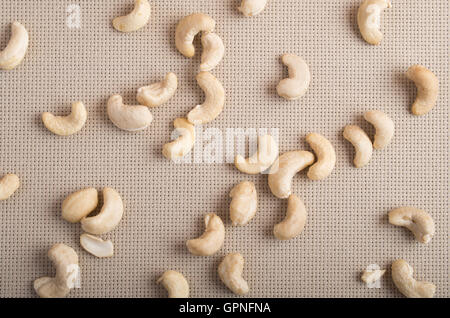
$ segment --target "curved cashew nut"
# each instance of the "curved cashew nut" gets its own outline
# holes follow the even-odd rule
[[[242,226],[246,224],[255,216],[257,209],[257,194],[255,186],[253,182],[246,181],[242,181],[233,188],[230,192],[230,196],[232,200],[230,204],[230,217],[233,225],[237,225]]]
[[[314,162],[314,156],[311,152],[305,151],[290,151],[281,155],[274,164],[269,173],[268,183],[272,193],[279,198],[287,198],[291,195],[292,179],[296,173],[297,173]]]
[[[142,130],[148,127],[154,118],[148,108],[148,107],[140,105],[127,105],[123,104],[123,98],[119,95],[114,95],[109,98],[107,105],[107,112],[110,119],[118,128],[129,131],[135,131]]]
[[[42,120],[46,128],[55,134],[62,136],[68,136],[74,134],[82,129],[87,119],[87,113],[86,108],[82,102],[78,101],[73,103],[72,106],[71,114],[66,116],[56,116],[48,112],[44,112],[42,115]]]
[[[435,227],[434,222],[432,218],[426,211],[422,210],[412,207],[400,207],[389,212],[389,223],[393,224],[393,225],[406,227],[408,229],[413,233],[418,241],[422,243],[428,243],[431,239],[435,232]]]
[[[106,233],[113,230],[117,226],[121,219],[123,215],[123,203],[121,198],[118,192],[111,188],[105,187],[103,191],[104,204],[101,210],[97,215],[90,217],[85,217],[81,219],[81,225],[83,230],[89,233],[98,235]]]
[[[269,168],[274,162],[278,156],[278,146],[274,139],[271,135],[258,136],[258,151],[250,157],[246,159],[240,155],[236,155],[235,160],[235,165],[238,170],[244,173],[251,174],[256,174],[261,173]]]
[[[306,136],[306,141],[310,146],[313,150],[317,157],[317,162],[312,165],[309,169],[307,175],[309,179],[314,180],[321,180],[329,176],[334,168],[336,161],[336,155],[333,147],[329,140],[323,136],[319,134],[315,133],[311,133]]]
[[[130,32],[135,31],[143,27],[148,23],[150,16],[151,8],[148,0],[135,0],[135,6],[132,12],[131,11],[128,15],[117,17],[112,22],[115,29],[122,32]]]
[[[347,125],[344,129],[343,135],[345,139],[347,139],[355,148],[356,153],[354,159],[354,164],[358,169],[364,166],[370,161],[372,154],[373,150],[371,141],[367,135],[360,127],[353,125]]]
[[[393,121],[384,113],[378,110],[371,110],[364,113],[364,118],[375,127],[376,131],[374,138],[373,147],[376,149],[382,149],[388,145],[392,138],[394,134],[395,129]]]
[[[367,284],[372,284],[377,281],[385,274],[386,270],[381,270],[377,269],[375,270],[365,270],[362,275],[361,278],[361,280]]]
[[[175,93],[178,85],[177,77],[174,73],[170,72],[166,74],[166,75],[163,81],[151,84],[151,85],[139,88],[138,90],[137,97],[138,102],[146,106],[152,107],[156,107],[161,105],[167,102]]]
[[[249,17],[257,15],[263,11],[266,5],[268,0],[242,0],[240,7],[238,7],[238,10],[245,16]]]
[[[305,94],[309,86],[310,80],[310,72],[308,66],[304,60],[300,57],[296,55],[287,53],[282,55],[282,61],[288,68],[289,78],[284,79],[279,82],[277,86],[277,93],[282,97],[288,100],[294,100],[298,99]]]
[[[186,242],[187,247],[190,253],[194,255],[203,256],[208,256],[213,254],[217,252],[222,246],[224,241],[225,231],[224,225],[220,217],[213,213],[208,213],[204,219],[206,228],[204,233],[198,238],[190,240]]]
[[[365,0],[360,6],[358,10],[357,19],[358,24],[361,34],[365,41],[373,45],[377,45],[382,41],[383,35],[380,31],[380,17],[382,9],[390,8],[391,4],[389,0]]]
[[[165,288],[168,292],[168,298],[187,298],[189,295],[189,285],[187,281],[184,276],[180,273],[172,270],[167,270],[157,281],[157,283],[161,283]]]
[[[206,32],[213,32],[215,27],[215,21],[209,16],[205,14],[201,13],[194,13],[181,19],[178,24],[176,28],[175,38],[175,42],[176,46],[180,53],[189,58],[195,56],[195,48],[192,42],[195,36],[201,31]]]
[[[98,205],[98,191],[94,188],[87,188],[78,191],[71,194],[63,201],[62,206],[62,217],[69,222],[73,223],[77,223],[83,218],[90,214]]]
[[[25,56],[28,47],[29,37],[28,33],[24,26],[16,21],[11,24],[11,36],[7,46],[0,52],[0,69],[6,70],[10,70],[14,68],[20,64]]]
[[[288,202],[287,213],[285,219],[279,223],[274,226],[274,235],[277,239],[282,240],[288,240],[293,238],[300,234],[303,230],[306,224],[307,212],[305,207],[301,199],[293,194],[289,196]]]
[[[105,241],[98,237],[90,234],[83,233],[80,237],[80,244],[86,251],[95,256],[100,258],[113,256],[114,252],[114,248],[113,243],[109,240]]]
[[[404,259],[399,259],[394,261],[391,268],[392,274],[392,278],[396,286],[402,294],[409,298],[432,298],[436,290],[436,286],[430,282],[422,281],[418,281],[413,278],[413,269]]]
[[[239,253],[231,253],[226,255],[218,267],[218,273],[221,280],[228,288],[236,294],[241,295],[248,293],[249,289],[247,282],[242,278],[243,269],[244,265],[244,260],[243,256]]]
[[[177,139],[164,145],[162,153],[168,159],[172,159],[180,158],[184,156],[190,152],[194,145],[195,141],[195,127],[184,118],[177,118],[174,122],[174,126],[180,135]]]
[[[196,77],[198,84],[204,92],[206,97],[204,103],[193,108],[188,114],[187,118],[191,123],[195,125],[208,123],[216,118],[222,111],[224,106],[225,98],[225,93],[224,89],[222,85],[211,73],[207,72],[200,72]]]
[[[413,65],[407,70],[406,75],[408,79],[413,80],[417,88],[417,96],[412,106],[411,110],[414,115],[422,115],[426,114],[435,106],[437,99],[439,88],[439,83],[438,79],[435,74],[425,67],[420,65]]]
[[[201,39],[203,50],[202,54],[201,59],[200,71],[210,71],[214,68],[219,64],[223,57],[225,48],[222,40],[216,33],[210,32],[204,32]]]
[[[18,176],[14,174],[7,174],[1,179],[0,180],[0,201],[5,200],[12,196],[14,192],[18,189],[20,185],[20,181]]]

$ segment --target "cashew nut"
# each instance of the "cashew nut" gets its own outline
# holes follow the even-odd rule
[[[230,204],[230,217],[233,225],[237,225],[242,226],[246,224],[255,216],[257,208],[257,196],[256,189],[254,183],[247,181],[242,181],[233,188],[230,192],[230,196],[232,200]]]
[[[62,217],[69,222],[73,223],[77,223],[83,218],[90,214],[98,205],[98,191],[94,188],[87,188],[78,191],[71,194],[63,201],[62,206]]]
[[[187,118],[191,123],[195,125],[208,123],[216,118],[222,111],[224,106],[225,98],[225,94],[224,89],[222,85],[211,73],[207,72],[200,72],[196,77],[198,84],[204,92],[206,98],[203,104],[198,105],[191,110],[188,114]]]
[[[117,17],[112,22],[115,29],[122,32],[130,32],[135,31],[145,26],[149,22],[151,8],[149,2],[146,0],[135,0],[135,6],[132,12],[131,11],[128,15]]]
[[[420,65],[413,65],[407,70],[406,75],[408,79],[413,80],[417,88],[417,95],[415,100],[412,106],[411,110],[414,115],[422,115],[426,114],[435,106],[437,99],[439,88],[439,82],[435,74],[425,67]]]
[[[281,155],[274,164],[269,172],[268,183],[271,190],[274,195],[279,198],[288,198],[291,194],[292,180],[295,174],[297,173],[314,162],[314,156],[311,152],[305,151],[290,151]]]
[[[109,240],[105,241],[98,237],[90,234],[83,233],[80,237],[80,243],[83,248],[88,252],[93,255],[100,258],[113,256],[114,250],[113,243]]]
[[[48,112],[44,112],[42,115],[42,119],[44,124],[46,128],[55,134],[62,136],[66,136],[74,134],[82,129],[87,119],[87,113],[86,108],[82,102],[78,101],[73,103],[72,106],[71,114],[66,116],[56,116]]]
[[[334,168],[336,161],[336,155],[333,147],[329,140],[323,136],[319,134],[315,133],[311,133],[306,136],[307,142],[313,150],[317,157],[317,162],[312,165],[309,169],[307,175],[309,179],[314,180],[321,180],[329,176]]]
[[[190,152],[194,145],[195,141],[195,127],[184,118],[177,118],[174,122],[174,126],[178,132],[180,136],[175,140],[164,145],[162,153],[166,158],[171,159],[181,158]]]
[[[288,100],[294,100],[298,99],[305,94],[310,82],[310,72],[308,66],[304,60],[300,57],[296,55],[287,53],[283,54],[281,58],[283,63],[288,67],[289,78],[284,79],[279,82],[277,86],[277,93],[282,97]]]
[[[381,270],[378,269],[374,270],[365,270],[362,275],[361,278],[362,281],[369,285],[370,284],[372,284],[377,281],[385,274],[386,270]]]
[[[166,74],[166,75],[163,81],[151,84],[151,85],[139,88],[138,90],[137,97],[138,102],[146,106],[152,107],[156,107],[161,105],[165,103],[174,95],[178,84],[177,77],[174,73],[170,72]]]
[[[0,201],[8,199],[19,187],[20,185],[20,181],[17,175],[13,174],[7,174],[1,179],[0,180]]]
[[[25,56],[28,47],[29,37],[27,31],[23,25],[16,21],[11,24],[11,36],[7,46],[0,52],[0,69],[6,70],[10,70],[14,68],[20,64]]]
[[[129,131],[135,131],[144,129],[148,127],[152,121],[153,117],[148,108],[148,107],[140,105],[127,105],[123,104],[123,98],[119,95],[112,95],[108,101],[107,106],[107,112],[110,119],[118,128]]]
[[[250,157],[246,159],[240,155],[236,155],[235,160],[235,165],[238,170],[244,173],[251,174],[257,174],[262,172],[268,169],[274,162],[278,156],[278,146],[274,139],[271,135],[258,136],[258,151]]]
[[[392,263],[391,272],[392,270],[392,278],[396,286],[402,294],[409,298],[432,298],[435,292],[436,287],[433,283],[424,281],[418,281],[413,278],[413,269],[406,261],[402,259],[398,259]]]
[[[85,217],[81,219],[81,225],[83,230],[89,233],[98,235],[106,233],[113,230],[117,226],[121,219],[123,215],[123,203],[121,198],[119,194],[114,189],[106,187],[103,191],[104,204],[101,210],[97,215],[90,217]]]
[[[242,0],[240,7],[238,7],[238,10],[245,16],[249,17],[257,15],[263,11],[266,5],[268,0]]]
[[[389,0],[365,0],[360,6],[358,10],[357,19],[358,24],[361,34],[365,41],[373,45],[377,45],[382,41],[383,35],[380,31],[380,18],[382,9],[390,8],[391,4]]]
[[[214,68],[219,64],[223,57],[225,48],[222,40],[216,33],[210,32],[204,32],[201,39],[203,50],[202,54],[201,59],[200,71],[210,71]]]
[[[428,243],[431,239],[435,232],[435,227],[434,222],[432,218],[426,211],[422,210],[412,207],[400,207],[389,212],[389,223],[393,224],[393,225],[406,227],[408,229],[413,233],[418,241],[422,243]]]
[[[168,292],[168,298],[187,298],[189,295],[189,285],[187,281],[184,276],[180,273],[172,270],[167,270],[157,281],[157,283],[161,283],[165,288]]]
[[[378,110],[371,110],[364,113],[364,118],[375,127],[376,131],[374,138],[373,147],[376,149],[382,149],[388,145],[392,138],[395,130],[394,124],[392,120],[384,113]]]
[[[241,295],[248,293],[249,289],[247,282],[242,278],[243,269],[244,265],[244,260],[243,256],[239,253],[231,253],[226,255],[222,262],[218,265],[218,273],[221,280],[228,288],[236,294]]]
[[[206,228],[204,233],[198,238],[187,241],[186,245],[190,253],[200,256],[208,256],[213,254],[217,252],[222,246],[224,241],[225,231],[224,225],[220,217],[213,213],[208,213],[204,219]]]
[[[194,13],[181,19],[178,24],[176,28],[175,41],[176,46],[180,53],[189,58],[195,56],[195,48],[193,44],[193,40],[196,35],[201,31],[206,32],[213,32],[215,27],[215,22],[212,18],[205,14],[201,13]]]
[[[355,148],[356,153],[354,159],[354,165],[358,168],[365,166],[370,160],[372,155],[373,150],[371,141],[367,135],[360,127],[353,125],[347,125],[344,129],[343,135],[345,139],[347,139]]]
[[[293,238],[300,234],[303,230],[306,224],[307,212],[305,207],[301,199],[293,194],[289,196],[288,202],[287,213],[285,219],[279,223],[274,226],[274,235],[277,239],[282,240],[288,240]]]

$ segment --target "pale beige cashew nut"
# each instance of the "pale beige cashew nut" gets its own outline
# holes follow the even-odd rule
[[[248,283],[242,278],[244,264],[244,260],[243,256],[239,253],[231,253],[226,255],[218,267],[218,273],[221,280],[230,290],[236,294],[241,295],[247,294],[249,291]]]
[[[413,269],[406,261],[402,259],[398,259],[392,263],[391,269],[393,282],[402,294],[409,298],[432,298],[435,292],[436,287],[433,283],[424,281],[418,281],[413,278]]]
[[[238,170],[244,173],[249,174],[257,174],[261,173],[269,168],[274,163],[278,156],[278,146],[274,138],[270,135],[258,136],[258,151],[250,157],[246,159],[240,155],[236,155],[235,160],[235,165]]]
[[[247,17],[251,17],[260,14],[264,9],[266,5],[268,0],[242,0],[242,1],[238,9],[243,15]]]
[[[225,232],[224,225],[220,217],[213,213],[208,213],[204,219],[206,228],[204,233],[198,238],[189,240],[186,243],[188,249],[190,253],[194,255],[201,256],[207,256],[212,255],[218,251],[222,246],[224,242]]]
[[[384,274],[385,274],[386,270],[381,270],[378,269],[374,270],[365,270],[362,275],[361,278],[361,280],[367,284],[372,284],[379,280]]]
[[[62,217],[67,221],[72,223],[76,223],[88,215],[97,207],[98,203],[98,191],[94,188],[85,188],[87,189],[82,189],[71,194],[63,201],[62,206]]]
[[[114,252],[114,248],[113,243],[109,240],[105,241],[98,237],[87,233],[83,233],[80,237],[80,245],[89,253],[95,256],[100,258],[109,257],[113,256]]]
[[[11,24],[11,36],[9,41],[7,45],[0,53],[0,69],[5,70],[10,70],[14,68],[20,64],[24,58],[26,54],[28,46],[29,40],[29,36],[27,31],[23,25],[16,21]]]
[[[288,100],[296,100],[303,96],[306,92],[309,86],[310,80],[310,73],[309,68],[305,61],[300,57],[296,55],[287,53],[283,54],[281,58],[283,63],[288,67],[288,71],[289,77],[282,80],[278,83],[277,88],[277,93],[282,97]]]
[[[210,71],[218,65],[222,59],[224,55],[225,48],[222,40],[216,33],[210,32],[204,32],[202,36],[201,41],[203,49],[201,59],[200,71]]]
[[[175,39],[176,48],[185,56],[190,58],[195,55],[195,48],[193,44],[194,37],[201,31],[206,32],[213,32],[215,27],[215,21],[209,16],[205,14],[201,13],[194,13],[181,19],[178,24],[176,28]]]
[[[439,81],[435,74],[425,67],[420,65],[413,65],[407,70],[406,75],[408,79],[413,80],[417,88],[417,95],[415,100],[412,106],[411,110],[414,115],[425,115],[435,106],[437,99],[439,88]]]
[[[46,128],[50,131],[57,135],[64,136],[68,136],[76,133],[82,129],[86,122],[87,118],[87,113],[85,105],[80,101],[72,103],[71,114],[66,116],[56,116],[48,112],[44,112],[42,115],[42,120]]]
[[[230,218],[234,226],[242,226],[246,224],[255,216],[257,209],[257,194],[255,186],[253,182],[243,181],[238,184],[231,190],[229,195],[232,199],[229,210],[230,210]]]
[[[150,5],[148,0],[135,0],[135,6],[133,10],[128,14],[124,16],[116,17],[112,22],[115,29],[122,32],[130,32],[135,31],[145,26],[148,22],[150,17],[151,9]]]
[[[16,190],[20,187],[20,180],[18,176],[14,174],[7,174],[1,178],[0,181],[0,201],[5,200],[12,196]]]
[[[191,151],[195,143],[195,126],[193,125],[184,118],[177,118],[174,122],[174,126],[179,133],[179,137],[175,140],[164,145],[162,152],[167,159],[172,160],[183,157]]]
[[[189,285],[185,277],[181,273],[171,270],[167,270],[157,281],[157,283],[161,283],[168,292],[168,298],[189,298]]]
[[[107,187],[103,189],[103,197],[104,203],[101,210],[97,215],[90,217],[85,217],[81,219],[81,226],[84,231],[93,234],[100,235],[112,231],[119,223],[122,218],[124,209],[122,200],[118,192],[111,188]]]
[[[288,240],[293,238],[299,235],[303,230],[305,226],[307,217],[307,212],[305,207],[301,199],[293,194],[289,196],[288,202],[287,213],[285,219],[281,222],[275,225],[273,231],[276,238],[280,240]]]
[[[127,105],[123,104],[123,98],[119,95],[114,95],[109,98],[107,105],[107,110],[108,116],[115,126],[121,129],[128,131],[135,131],[142,130],[148,127],[152,121],[153,117],[151,113],[147,107],[142,105]]]
[[[364,113],[365,120],[372,124],[375,128],[376,132],[374,137],[373,148],[378,149],[382,149],[386,147],[390,142],[394,134],[395,128],[394,124],[390,117],[385,114],[385,113],[378,110],[371,110]]]
[[[389,0],[365,0],[360,6],[358,10],[357,19],[358,24],[361,34],[365,41],[370,44],[377,45],[382,41],[383,35],[380,30],[381,11],[392,6]]]
[[[294,175],[314,162],[314,156],[311,152],[305,151],[290,151],[279,156],[270,170],[268,179],[268,183],[272,193],[279,198],[288,198],[292,192],[292,180]]]
[[[206,98],[205,99],[204,103],[195,107],[188,113],[187,117],[188,121],[195,125],[204,124],[209,122],[215,119],[222,111],[224,106],[225,100],[225,92],[223,87],[221,83],[211,73],[207,72],[200,72],[196,77],[198,84],[204,92]]]
[[[317,162],[312,165],[308,170],[307,175],[309,179],[314,180],[320,180],[324,179],[330,175],[335,166],[336,160],[336,156],[334,148],[327,138],[317,133],[311,133],[306,136],[306,141],[310,146],[313,150],[317,157]]]
[[[174,73],[170,72],[166,74],[166,75],[163,81],[157,82],[147,86],[139,88],[137,94],[137,101],[143,105],[151,107],[156,107],[161,105],[167,102],[175,94],[178,84],[177,76]]]
[[[365,132],[359,127],[355,125],[347,125],[344,129],[343,135],[345,139],[349,141],[353,145],[355,149],[355,153],[354,162],[355,167],[360,168],[366,165],[370,160],[372,155],[373,149],[371,141]]]
[[[430,242],[435,232],[435,226],[434,222],[432,218],[426,211],[412,207],[401,207],[393,210],[389,212],[389,223],[393,224],[393,225],[405,227],[410,230],[418,241],[425,244]]]

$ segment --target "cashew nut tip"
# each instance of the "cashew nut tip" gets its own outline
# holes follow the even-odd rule
[[[412,106],[411,110],[414,115],[425,115],[435,106],[437,99],[439,88],[439,83],[438,79],[435,74],[425,67],[420,65],[413,65],[407,70],[406,75],[408,79],[412,80],[415,84],[417,88],[417,95],[415,100]]]
[[[222,247],[224,240],[225,234],[225,230],[224,225],[220,217],[213,213],[210,213],[206,215],[204,220],[206,228],[204,233],[198,238],[189,240],[186,243],[188,249],[190,253],[194,255],[201,256],[207,256],[212,255],[218,251]]]
[[[384,113],[378,110],[371,110],[364,113],[365,120],[372,124],[375,128],[376,132],[374,137],[373,148],[378,149],[382,149],[387,146],[390,142],[394,134],[395,129],[393,121]]]
[[[201,41],[203,49],[201,60],[200,71],[210,71],[213,69],[219,64],[223,57],[225,48],[222,40],[216,33],[210,32],[204,32],[202,36]]]
[[[7,45],[0,53],[0,69],[5,70],[10,70],[14,68],[20,64],[24,58],[27,51],[29,40],[29,36],[27,31],[23,25],[16,21],[11,24],[11,36],[9,41]]]
[[[358,10],[357,19],[358,24],[361,34],[365,41],[370,44],[377,45],[382,41],[383,35],[380,30],[381,11],[392,6],[389,0],[365,0],[360,6]]]
[[[247,181],[242,181],[233,188],[230,192],[230,196],[232,200],[230,204],[230,216],[233,226],[242,226],[246,224],[255,216],[257,209],[257,194],[256,189],[254,183]]]
[[[57,135],[64,136],[68,136],[74,134],[82,129],[87,119],[87,113],[85,105],[79,101],[72,104],[71,114],[66,116],[56,116],[50,113],[46,112],[42,113],[42,120],[46,128],[50,131]]]
[[[114,95],[109,98],[107,105],[107,112],[110,119],[118,128],[128,131],[135,131],[142,130],[148,127],[152,121],[153,117],[151,113],[147,107],[142,105],[127,105],[123,104],[123,98],[119,95]]]
[[[180,273],[172,270],[167,270],[157,281],[157,283],[161,283],[168,292],[168,298],[189,298],[189,285],[187,281],[184,276]]]
[[[433,283],[424,281],[418,281],[413,278],[413,269],[406,261],[402,259],[398,259],[392,263],[391,269],[393,282],[402,294],[409,298],[432,298],[435,292],[436,287]]]
[[[67,221],[72,223],[76,223],[88,215],[97,207],[98,203],[98,191],[94,188],[87,188],[78,191],[71,194],[63,201],[62,206],[62,217]]]
[[[150,16],[151,8],[148,0],[135,0],[135,7],[128,15],[117,17],[112,22],[115,29],[122,32],[130,32],[135,31],[143,27],[148,23]]]
[[[278,146],[274,138],[270,135],[258,136],[258,151],[250,157],[246,159],[240,155],[235,156],[235,165],[238,170],[244,173],[251,174],[256,174],[261,173],[268,169],[274,163],[278,156]]]
[[[152,107],[156,107],[161,105],[165,103],[175,94],[178,84],[177,76],[174,73],[170,72],[166,74],[166,75],[163,81],[151,84],[151,85],[139,88],[138,90],[137,97],[138,102],[146,106]]]
[[[242,1],[238,9],[243,15],[247,17],[251,17],[260,14],[264,9],[266,5],[268,0],[242,0]]]
[[[434,222],[432,218],[426,211],[422,210],[412,207],[400,207],[389,212],[389,223],[397,226],[401,226],[405,227],[411,231],[419,242],[427,244],[426,243],[430,242],[435,232],[435,226]]]
[[[288,240],[293,238],[299,235],[303,230],[305,226],[307,217],[307,212],[305,207],[301,199],[293,194],[289,196],[288,202],[287,213],[285,219],[279,223],[274,226],[274,235],[277,239],[282,240]]]
[[[226,255],[222,262],[218,265],[218,273],[221,280],[233,293],[240,295],[248,294],[249,288],[247,283],[242,276],[244,264],[244,260],[243,256],[239,253],[231,253]]]
[[[179,134],[177,139],[164,145],[162,153],[167,159],[172,160],[183,157],[190,152],[194,145],[195,141],[195,126],[190,123],[184,118],[177,118],[174,122],[174,126]]]
[[[222,85],[211,73],[207,72],[200,72],[196,77],[197,82],[200,87],[204,92],[206,97],[204,103],[195,107],[189,112],[187,117],[188,121],[195,125],[204,124],[209,122],[215,119],[222,111],[224,106],[225,100],[225,93],[224,89]]]
[[[360,127],[353,125],[347,125],[344,129],[343,135],[345,139],[349,141],[353,145],[355,149],[354,165],[358,168],[365,166],[370,160],[372,155],[373,149],[371,141],[367,135]]]
[[[105,241],[98,237],[90,234],[83,233],[80,237],[80,244],[86,251],[95,256],[100,258],[109,257],[113,256],[114,252],[114,248],[113,243],[109,240]]]
[[[282,61],[288,68],[289,78],[284,79],[279,82],[277,86],[277,93],[282,97],[288,100],[296,100],[303,96],[306,92],[309,86],[310,80],[310,72],[308,66],[304,60],[300,57],[296,55],[287,53],[281,56]]]
[[[362,275],[361,278],[361,280],[367,284],[372,284],[379,280],[384,274],[385,274],[386,270],[382,270],[376,269],[378,270],[365,270]]]
[[[215,22],[212,18],[205,14],[201,13],[194,13],[181,19],[178,24],[176,28],[175,39],[176,48],[185,56],[190,58],[195,55],[195,48],[193,44],[193,40],[196,35],[201,31],[206,32],[213,32],[215,27]]]
[[[312,165],[309,169],[307,175],[309,179],[314,180],[321,180],[325,178],[330,175],[335,166],[336,160],[336,156],[334,148],[327,138],[321,135],[316,133],[311,133],[306,136],[306,141],[310,146],[313,150],[317,157],[317,162]]]
[[[0,201],[8,199],[20,186],[20,180],[18,176],[14,174],[7,174],[0,179]]]

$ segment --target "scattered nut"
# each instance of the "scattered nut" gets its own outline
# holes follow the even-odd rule
[[[183,157],[190,152],[194,145],[195,141],[195,127],[184,118],[177,118],[174,122],[174,126],[178,132],[180,136],[175,140],[164,145],[162,153],[167,159],[171,160]]]
[[[277,239],[282,240],[288,240],[293,238],[300,234],[303,230],[306,224],[307,212],[305,207],[301,199],[293,194],[289,196],[288,202],[287,213],[285,219],[279,223],[274,226],[274,235]]]
[[[406,75],[408,79],[413,80],[417,88],[417,96],[412,106],[411,110],[414,115],[422,115],[426,114],[435,106],[437,99],[439,88],[439,83],[438,79],[435,74],[425,67],[420,65],[413,65],[407,70]]]
[[[98,203],[98,191],[94,188],[87,188],[78,191],[71,194],[63,201],[62,206],[62,217],[67,221],[72,223],[76,223],[88,215],[97,207]]]
[[[225,48],[222,40],[216,33],[210,32],[204,32],[201,39],[203,50],[202,54],[201,59],[200,71],[210,71],[214,68],[219,64],[223,57]]]
[[[110,119],[118,128],[129,131],[135,131],[142,130],[148,127],[152,121],[153,117],[148,108],[148,107],[140,105],[127,105],[123,104],[123,98],[119,95],[112,95],[108,101],[107,106],[107,112]]]
[[[98,237],[90,234],[83,233],[80,237],[80,243],[83,248],[88,252],[93,255],[100,258],[109,257],[113,256],[114,252],[114,248],[113,243],[109,240],[105,241]]]
[[[365,120],[372,124],[375,128],[376,132],[374,137],[373,148],[378,149],[382,149],[387,146],[390,142],[394,134],[395,127],[393,121],[384,113],[378,110],[371,110],[364,113]]]
[[[305,94],[309,86],[310,80],[310,72],[308,66],[304,60],[300,57],[296,55],[287,53],[282,55],[282,61],[288,68],[289,78],[284,79],[279,82],[277,86],[277,93],[282,97],[288,100],[294,100],[298,99]]]
[[[218,265],[218,273],[221,280],[228,288],[236,294],[241,295],[248,293],[249,289],[247,282],[242,278],[243,268],[244,264],[244,260],[243,256],[239,253],[231,253],[226,255],[222,262]]]
[[[18,176],[14,174],[7,174],[1,179],[0,180],[0,201],[8,199],[19,187],[20,185],[20,181]]]
[[[408,229],[413,233],[418,241],[425,244],[431,241],[431,239],[435,232],[435,227],[434,222],[432,218],[426,211],[422,210],[412,207],[400,207],[389,212],[389,223],[393,224],[393,225],[406,227]]]
[[[232,200],[230,204],[230,217],[233,225],[242,226],[246,224],[255,216],[257,208],[257,196],[256,189],[254,183],[247,181],[242,181],[233,188],[230,192],[230,196]]]
[[[86,108],[82,102],[78,101],[73,103],[72,106],[71,114],[66,116],[56,116],[48,112],[44,112],[42,115],[42,119],[44,124],[46,128],[55,134],[62,136],[68,136],[74,134],[82,129],[87,119],[87,113]]]
[[[187,57],[192,58],[195,54],[195,48],[192,42],[197,33],[202,32],[213,32],[215,27],[215,22],[212,18],[205,14],[201,13],[194,13],[181,19],[178,24],[176,28],[175,41],[176,46],[180,53]]]
[[[404,259],[399,259],[394,261],[391,268],[392,272],[392,278],[396,286],[402,294],[409,298],[432,298],[436,290],[436,286],[430,282],[418,281],[413,278],[413,269]]]
[[[203,256],[207,256],[212,255],[218,251],[222,247],[224,240],[225,234],[225,230],[224,225],[220,217],[213,213],[210,213],[205,216],[205,224],[206,228],[204,233],[198,238],[187,241],[186,245],[190,253],[194,255]]]
[[[371,141],[367,135],[360,127],[353,125],[347,125],[344,130],[343,134],[344,138],[348,140],[355,148],[356,153],[354,159],[354,164],[358,169],[364,166],[370,161],[372,154],[373,150]]]
[[[238,7],[238,9],[244,16],[251,17],[257,15],[263,11],[266,5],[268,0],[242,0],[240,7]]]
[[[135,6],[132,12],[131,11],[128,15],[117,17],[112,22],[115,29],[122,32],[130,32],[135,31],[143,27],[148,23],[150,16],[151,8],[149,2],[146,0],[135,0]]]
[[[27,31],[23,25],[16,21],[11,24],[11,36],[7,46],[0,52],[0,69],[6,70],[10,70],[14,68],[20,64],[24,58],[28,48],[29,36]]]
[[[274,139],[271,135],[258,136],[258,151],[250,157],[246,159],[240,155],[236,155],[235,160],[235,165],[238,170],[244,173],[251,174],[256,174],[261,173],[269,168],[274,162],[278,156],[278,146]]]
[[[184,276],[180,273],[172,270],[167,270],[157,281],[157,283],[161,283],[165,287],[168,292],[168,298],[188,298],[189,294],[189,285],[187,281]]]
[[[382,270],[376,269],[378,270],[365,270],[362,275],[361,278],[361,280],[367,284],[367,285],[375,283],[377,281],[385,274],[386,270]]]
[[[174,73],[170,72],[166,74],[166,75],[163,81],[151,84],[151,85],[139,88],[138,90],[137,97],[138,102],[146,106],[152,107],[156,107],[161,105],[167,102],[175,93],[178,85],[177,77]]]
[[[365,41],[373,45],[377,45],[382,41],[383,35],[380,31],[380,18],[382,9],[390,8],[391,4],[389,0],[366,0],[359,6],[357,18],[358,24],[361,34]]]
[[[307,175],[309,179],[314,180],[320,180],[324,179],[329,176],[334,168],[336,161],[336,155],[333,147],[329,140],[323,136],[319,134],[315,133],[311,133],[306,136],[306,140],[315,153],[317,157],[317,162],[312,165],[309,169]]]

